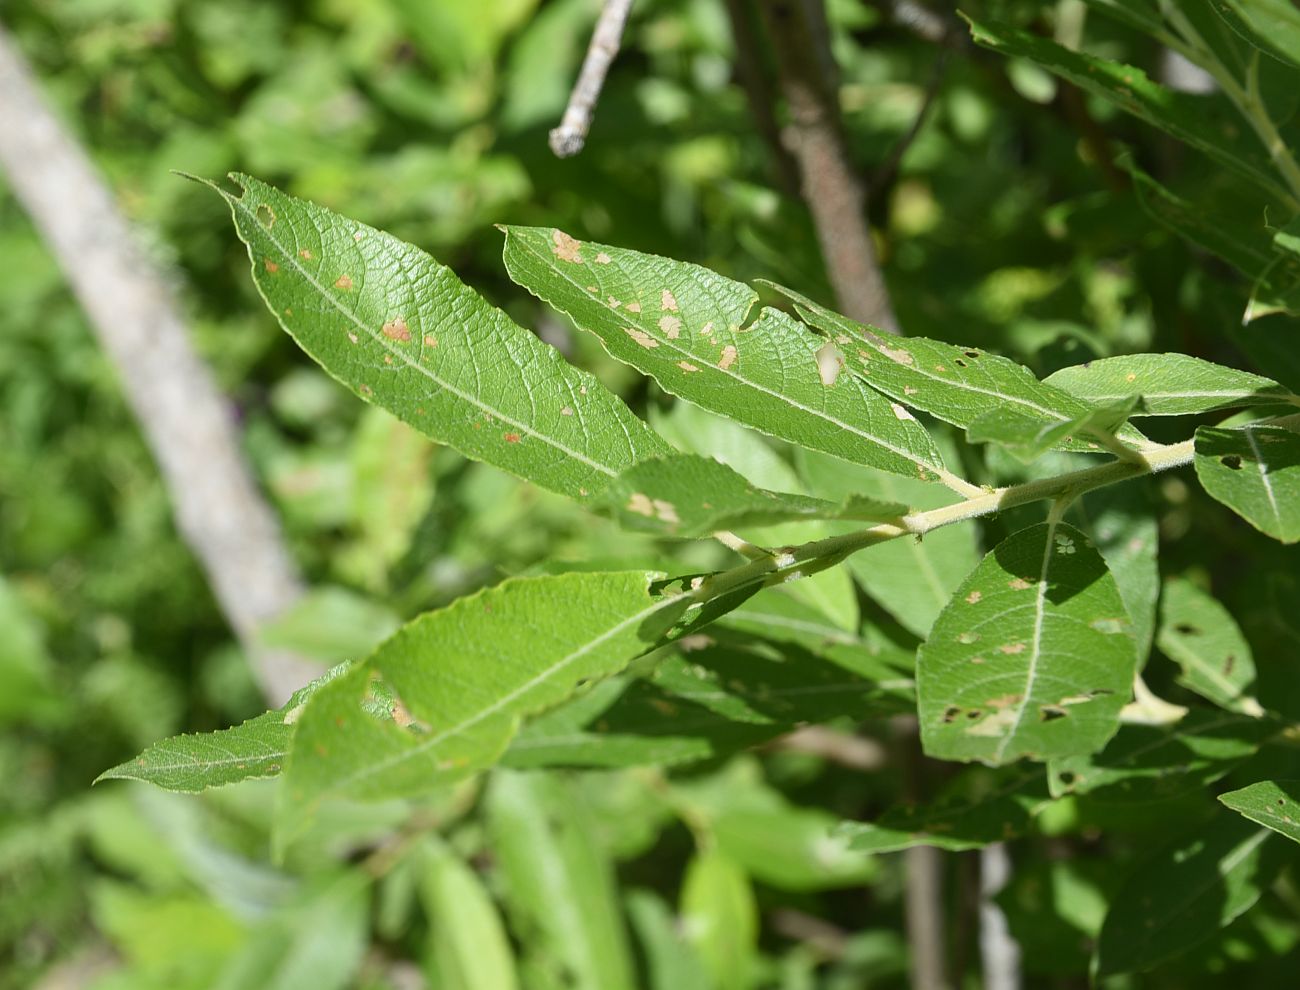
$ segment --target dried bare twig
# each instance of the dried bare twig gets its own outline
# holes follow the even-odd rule
[[[608,70],[618,52],[633,0],[605,0],[594,30],[591,41],[559,126],[549,133],[549,145],[554,154],[562,158],[578,154],[584,146]]]

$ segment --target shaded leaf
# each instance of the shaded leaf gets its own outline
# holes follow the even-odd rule
[[[719,850],[705,850],[697,853],[687,866],[681,897],[680,913],[684,936],[700,955],[718,990],[745,990],[753,985],[756,976],[757,946],[759,923],[758,908],[748,877],[742,868]]]
[[[489,987],[501,990],[513,990],[518,985],[510,943],[496,906],[477,874],[442,843],[431,843],[423,858],[419,882],[419,892],[431,925],[424,963],[432,984],[440,990],[476,990]]]
[[[217,189],[230,206],[240,238],[248,245],[256,286],[283,327],[328,372],[367,401],[380,405],[430,438],[552,490],[578,498],[601,490],[617,473],[648,454],[668,453],[668,446],[590,374],[568,365],[554,349],[512,322],[425,253],[385,233],[283,193],[246,175],[231,175],[244,191],[242,197]]]
[[[1243,788],[1219,795],[1218,800],[1227,807],[1237,812],[1249,820],[1264,826],[1296,842],[1300,842],[1300,781],[1288,780],[1260,781]]]
[[[1229,368],[1182,353],[1128,355],[1100,359],[1058,371],[1049,377],[1048,381],[1088,402],[1100,405],[1122,401],[1125,397],[1140,394],[1142,400],[1132,414],[1136,416],[1165,416],[1193,414],[1235,406],[1292,405],[1300,403],[1300,399],[1270,379]]]
[[[1198,427],[1195,436],[1195,468],[1198,479],[1209,494],[1266,534],[1285,543],[1300,541],[1300,433],[1296,433],[1294,420],[1273,423],[1254,423],[1234,428]]]
[[[1263,715],[1263,710],[1251,692],[1256,682],[1256,670],[1251,649],[1232,616],[1220,603],[1185,579],[1171,579],[1166,581],[1161,601],[1161,624],[1157,640],[1160,649],[1182,668],[1179,683],[1223,708],[1253,716]]]
[[[627,910],[647,964],[650,990],[715,990],[694,947],[685,938],[678,920],[666,903],[655,894],[646,890],[633,890],[626,897]]]
[[[1141,69],[1080,52],[1002,23],[970,20],[973,41],[1005,55],[1026,57],[1089,93],[1095,95],[1184,142],[1283,201],[1287,199],[1287,191],[1278,182],[1274,168],[1251,132],[1242,126],[1226,98],[1219,94],[1201,95],[1175,91],[1151,80]]]
[[[577,241],[557,229],[509,227],[504,254],[508,272],[515,281],[599,337],[610,355],[653,377],[666,391],[765,433],[857,462],[922,479],[950,478],[928,433],[914,418],[850,376],[830,375],[818,357],[818,341],[783,312],[765,308],[751,326],[747,322],[757,296],[753,289],[699,267],[633,251]]]
[[[864,496],[851,496],[839,504],[802,495],[774,492],[755,487],[724,464],[705,457],[682,455],[643,461],[617,477],[596,503],[611,512],[625,528],[684,538],[705,536],[717,531],[805,519],[847,519],[876,522],[894,520],[908,511],[902,503],[881,501]]]
[[[1100,753],[1053,760],[1049,767],[1049,781],[1053,796],[1094,793],[1103,800],[1143,803],[1166,801],[1204,787],[1224,776],[1242,761],[1256,752],[1264,740],[1278,731],[1275,724],[1246,715],[1193,709],[1172,725],[1124,725]]]
[[[1289,0],[1219,0],[1209,5],[1234,29],[1257,48],[1300,68],[1300,10]]]
[[[1063,523],[1046,523],[1017,532],[997,546],[955,593],[919,651],[917,672],[920,725],[925,752],[938,758],[1004,763],[1026,756],[1042,759],[1092,752],[1100,748],[1117,730],[1119,711],[1129,699],[1136,662],[1135,647],[1122,599],[1102,557],[1084,534]]]
[[[498,860],[514,933],[523,943],[532,965],[561,985],[581,990],[631,990],[635,986],[626,931],[618,904],[612,865],[592,834],[576,791],[558,775],[496,771],[486,795],[487,822],[493,850]]]
[[[1097,972],[1099,976],[1146,970],[1210,937],[1253,906],[1263,891],[1293,856],[1292,846],[1270,839],[1272,833],[1238,817],[1222,815],[1166,848],[1132,870],[1125,885],[1114,897],[1102,929],[1097,948]]]
[[[1106,487],[1090,492],[1072,506],[1072,511],[1084,521],[1084,530],[1089,532],[1116,581],[1130,619],[1140,667],[1146,662],[1154,633],[1160,578],[1157,560],[1159,542],[1158,525],[1154,508],[1138,483]]]

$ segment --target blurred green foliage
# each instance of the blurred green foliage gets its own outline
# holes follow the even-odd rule
[[[260,700],[200,573],[172,525],[167,497],[108,366],[39,237],[1,186],[0,193],[0,795],[0,990],[28,986],[61,960],[86,966],[96,989],[408,987],[421,967],[433,987],[484,987],[514,963],[474,957],[443,920],[450,897],[494,952],[518,951],[522,986],[614,986],[624,978],[661,988],[905,986],[898,858],[852,859],[818,830],[825,821],[876,816],[900,794],[896,766],[866,776],[807,754],[773,751],[671,777],[658,771],[494,776],[482,816],[472,787],[420,807],[333,808],[280,866],[267,859],[273,784],[259,781],[192,799],[115,784],[88,791],[95,774],[169,733],[217,728],[261,711]],[[738,83],[726,7],[715,0],[642,0],[608,84],[586,152],[560,162],[544,140],[561,113],[598,5],[590,0],[9,0],[0,14],[183,294],[198,346],[237,406],[250,455],[317,594],[272,634],[330,661],[361,652],[401,619],[511,574],[644,563],[670,551],[491,469],[429,446],[384,413],[363,408],[301,356],[258,301],[220,200],[171,171],[216,176],[236,168],[417,243],[670,431],[664,398],[506,282],[495,223],[538,224],[703,264],[742,280],[765,276],[833,302],[804,205],[781,186]],[[896,310],[909,333],[999,349],[1043,374],[1097,355],[1177,350],[1300,383],[1294,320],[1278,314],[1241,327],[1249,282],[1148,219],[1115,157],[1120,151],[1191,201],[1248,196],[1199,157],[1099,100],[1064,98],[1064,84],[1030,63],[963,46],[945,57],[941,88],[895,179],[870,205]],[[1057,803],[1038,830],[1076,854],[1027,849],[1001,902],[1023,946],[1030,985],[1080,987],[1106,901],[1172,826],[1136,805],[1080,795]],[[1159,511],[1162,569],[1212,586],[1253,645],[1262,694],[1296,717],[1296,559],[1175,477],[1141,492]],[[846,128],[857,164],[867,172],[884,162],[923,104],[939,52],[861,0],[829,3]],[[1107,986],[1273,985],[1295,979],[1300,892],[1286,878],[1237,924],[1154,975]],[[628,948],[558,944],[538,869],[589,890],[572,895],[595,918],[626,903]],[[791,473],[791,457],[719,425],[683,421],[683,436],[704,434],[751,478]],[[1087,50],[1159,71],[1157,45],[1122,23],[1094,15],[1086,21]],[[801,594],[851,628],[861,607],[909,649],[914,641],[844,582]],[[1027,0],[967,3],[971,13],[1050,32],[1056,6]],[[498,836],[521,814],[550,862],[531,862]],[[1186,700],[1164,660],[1147,677],[1167,697]],[[714,566],[722,549],[693,546],[674,565]],[[1175,811],[1190,820],[1210,814],[1211,796],[1190,794]],[[953,866],[954,900],[973,897],[968,860]],[[956,957],[974,958],[970,931],[952,935]],[[994,464],[1003,481],[1028,469]]]

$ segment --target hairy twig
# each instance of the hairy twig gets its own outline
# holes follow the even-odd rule
[[[854,319],[896,333],[898,328],[865,215],[866,191],[850,162],[842,131],[837,98],[826,77],[823,60],[818,53],[818,36],[800,0],[760,0],[775,55],[790,118],[786,139],[799,167],[804,198],[809,208],[829,277],[842,311]]]
[[[619,50],[623,33],[631,10],[632,0],[605,0],[584,59],[559,126],[549,133],[549,146],[557,157],[568,157],[578,154],[584,146],[608,70]]]
[[[99,340],[120,375],[125,395],[163,474],[180,532],[200,560],[222,609],[253,664],[254,673],[267,699],[276,707],[319,672],[317,666],[292,655],[260,648],[256,628],[294,603],[302,593],[300,580],[275,518],[256,487],[240,453],[238,437],[228,409],[203,362],[193,350],[177,304],[163,276],[136,243],[107,186],[38,93],[32,73],[11,39],[0,29],[0,163],[16,195],[62,267]]]

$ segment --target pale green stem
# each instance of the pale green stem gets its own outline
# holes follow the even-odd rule
[[[919,537],[930,531],[959,522],[986,516],[1014,507],[1044,500],[1070,501],[1087,492],[1139,476],[1162,472],[1188,464],[1194,457],[1193,439],[1141,452],[1133,459],[1117,460],[1050,478],[1013,485],[986,492],[951,505],[904,516],[895,524],[884,524],[776,551],[773,555],[710,576],[688,593],[700,604],[754,584],[771,585],[811,575],[836,565],[865,547],[906,536]]]

